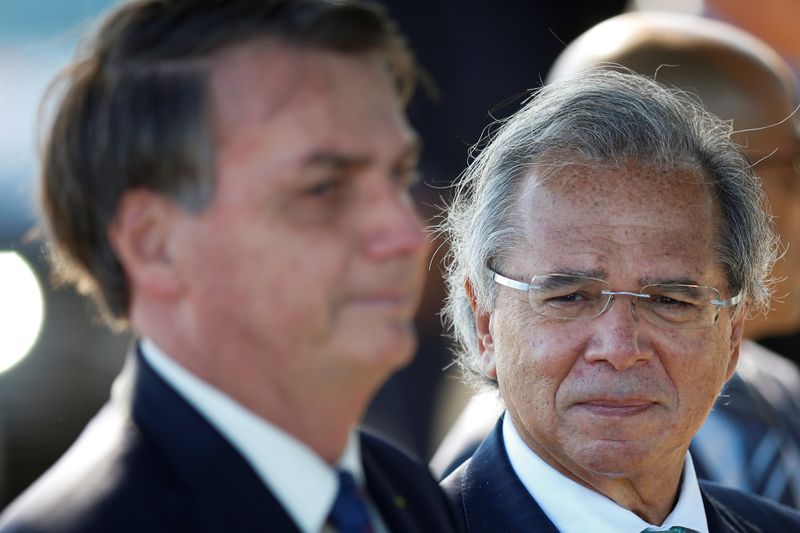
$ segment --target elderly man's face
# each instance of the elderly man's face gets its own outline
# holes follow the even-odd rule
[[[594,487],[599,478],[653,476],[663,467],[679,473],[687,446],[706,416],[724,382],[732,375],[737,360],[741,326],[731,319],[731,309],[723,309],[716,324],[706,329],[673,329],[633,317],[630,297],[618,296],[609,311],[595,319],[579,321],[556,320],[533,315],[525,293],[500,286],[494,311],[477,317],[484,367],[488,375],[495,376],[513,421],[528,445],[548,462],[572,478]],[[520,194],[519,213],[527,242],[496,266],[505,276],[524,281],[541,272],[595,271],[617,291],[638,291],[644,284],[667,280],[680,280],[719,288],[723,298],[731,298],[724,275],[713,255],[716,208],[691,171],[663,172],[632,165],[619,169],[577,168],[563,171],[547,184]]]
[[[216,191],[209,209],[197,215],[187,213],[182,220],[181,260],[187,263],[188,311],[197,327],[203,353],[220,353],[216,367],[238,369],[220,380],[257,375],[260,386],[313,396],[312,383],[349,383],[363,379],[378,381],[409,360],[416,344],[412,321],[421,292],[427,247],[421,224],[408,191],[416,169],[417,145],[386,71],[367,59],[317,52],[302,52],[266,42],[230,52],[217,63],[212,77],[215,129],[218,141]],[[237,384],[223,383],[228,390]]]

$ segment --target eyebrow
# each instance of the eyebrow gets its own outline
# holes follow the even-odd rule
[[[644,277],[639,279],[639,283],[643,286],[656,284],[669,285],[704,285],[693,278],[685,277]],[[606,272],[601,269],[589,269],[585,270],[569,269],[557,269],[550,272],[551,273],[573,276],[579,276],[595,278],[606,280]]]
[[[679,278],[641,278],[640,281],[643,286],[656,284],[665,285],[703,285],[703,284],[694,279],[685,277]]]
[[[335,169],[356,169],[365,167],[369,165],[372,159],[367,156],[352,155],[332,152],[317,152],[308,156],[305,160],[303,166],[308,167],[331,167]]]
[[[547,273],[551,274],[557,274],[566,276],[587,277],[595,278],[600,279],[605,279],[605,271],[598,269],[577,270],[575,269],[555,269]]]
[[[545,275],[541,279],[535,278],[536,282],[531,285],[531,288],[541,291],[548,291],[557,290],[566,287],[571,287],[576,285],[576,280],[554,275]]]
[[[305,159],[304,166],[309,167],[329,167],[340,170],[357,170],[368,166],[375,160],[368,155],[350,154],[332,151],[319,151],[310,154]],[[403,150],[394,158],[393,163],[395,165],[406,161],[418,159],[422,148],[421,143],[418,137],[414,136]]]

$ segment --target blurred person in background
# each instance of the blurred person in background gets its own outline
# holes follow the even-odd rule
[[[414,63],[404,41],[382,10],[369,3],[318,0],[138,0],[124,3],[111,12],[60,80],[54,118],[43,151],[41,200],[58,273],[99,299],[109,320],[132,329],[137,339],[107,404],[65,456],[1,515],[0,532],[150,531],[448,531],[457,529],[448,505],[424,465],[356,427],[371,396],[390,374],[410,361],[415,346],[413,318],[422,289],[428,246],[408,190],[416,174],[419,141],[406,120],[402,104],[413,88]]]
[[[729,25],[694,16],[659,13],[628,13],[601,23],[574,41],[559,57],[548,76],[550,81],[567,77],[587,68],[612,61],[698,96],[705,108],[723,119],[733,121],[734,140],[741,145],[764,187],[784,253],[774,266],[774,296],[769,313],[753,315],[745,324],[742,354],[737,373],[726,386],[712,413],[693,441],[693,455],[699,476],[763,495],[789,505],[800,507],[800,374],[795,364],[753,342],[766,336],[795,332],[800,324],[800,116],[795,113],[795,85],[790,68],[771,48],[757,39]],[[433,460],[434,471],[446,472],[471,452],[475,444],[489,428],[489,422],[501,409],[492,393],[475,396]]]
[[[746,0],[704,0],[703,11],[706,16],[737,26],[765,41],[777,51],[787,62],[794,71],[796,75],[800,75],[800,18],[800,3],[795,0],[763,0],[756,3]],[[798,97],[800,97],[800,87],[798,87]]]
[[[773,47],[787,62],[793,69],[796,81],[800,79],[800,3],[795,0],[766,0],[756,3],[745,0],[704,0],[704,15],[716,19],[735,25],[760,38]],[[759,339],[759,343],[800,365],[800,324],[797,330],[789,334],[781,333]],[[795,83],[797,96],[800,100],[800,83]]]

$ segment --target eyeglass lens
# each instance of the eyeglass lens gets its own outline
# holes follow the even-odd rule
[[[571,275],[551,274],[535,276],[531,282],[531,287],[528,293],[531,307],[538,314],[556,319],[575,320],[595,318],[605,312],[616,297],[621,295],[614,292],[605,280]],[[704,327],[714,323],[718,314],[718,308],[710,302],[720,298],[719,292],[710,287],[675,284],[658,284],[645,286],[635,295],[625,294],[635,298],[634,304],[639,314],[653,323],[667,325],[671,327]]]

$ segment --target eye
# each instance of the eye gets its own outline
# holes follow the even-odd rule
[[[550,300],[554,301],[558,301],[571,302],[578,301],[585,298],[585,294],[574,292],[576,293],[572,293],[556,297],[550,298]]]
[[[417,165],[412,166],[405,166],[395,169],[392,173],[392,179],[398,186],[406,190],[411,188],[422,180]]]
[[[310,186],[303,191],[303,195],[312,198],[321,198],[333,196],[339,193],[343,190],[345,181],[343,177],[338,177],[325,178]]]
[[[552,295],[545,298],[543,302],[545,305],[553,307],[563,307],[583,304],[587,302],[592,301],[595,297],[584,291],[577,291],[558,295]]]
[[[696,305],[694,302],[684,299],[677,298],[663,295],[655,295],[650,298],[649,302],[654,305],[662,306],[667,307],[693,307]]]

